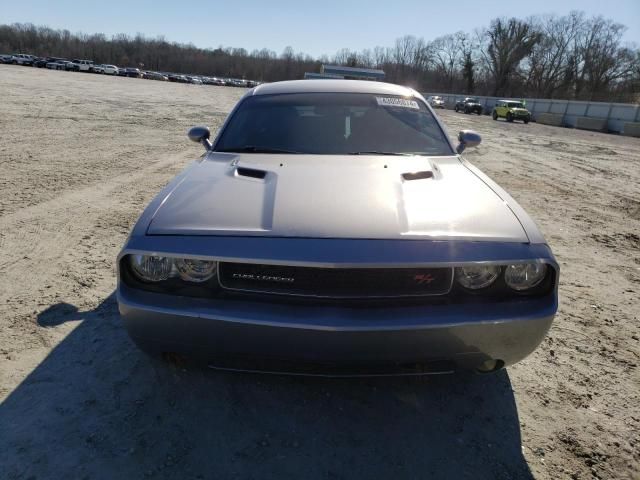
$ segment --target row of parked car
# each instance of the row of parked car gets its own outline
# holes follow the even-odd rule
[[[166,72],[148,71],[133,67],[120,67],[109,64],[97,64],[90,60],[75,59],[71,60],[57,57],[39,57],[27,54],[2,54],[0,58],[0,63],[28,66],[58,70],[82,72],[156,80],[183,83],[241,87],[250,88],[256,86],[261,82],[242,79],[212,77],[200,75],[188,75]]]
[[[516,120],[522,120],[526,125],[531,119],[531,114],[527,109],[524,102],[516,100],[504,100],[497,101],[491,112],[492,120],[497,120],[502,117],[509,122]],[[454,106],[455,112],[463,112],[467,114],[475,113],[479,115],[483,115],[483,107],[477,98],[467,97],[466,98],[457,100]],[[430,96],[427,100],[434,109],[439,108],[445,109],[445,100],[440,96]]]

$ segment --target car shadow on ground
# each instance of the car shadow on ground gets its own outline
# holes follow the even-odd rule
[[[74,319],[80,323],[0,405],[0,460],[4,478],[262,478],[346,479],[359,478],[528,479],[533,477],[522,455],[518,415],[507,372],[484,376],[473,375],[437,376],[420,379],[326,379],[222,373],[203,369],[186,369],[142,354],[129,340],[119,318],[113,294],[93,311],[80,312],[71,304],[55,304],[38,316],[39,328],[49,328]]]

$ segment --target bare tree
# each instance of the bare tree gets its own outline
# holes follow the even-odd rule
[[[377,45],[374,49],[373,54],[375,66],[379,68],[381,67],[389,61],[389,56],[386,48]]]
[[[475,72],[476,62],[474,58],[474,53],[476,49],[476,45],[473,44],[472,37],[466,34],[458,34],[460,42],[461,57],[462,75],[465,85],[465,93],[469,94],[473,94],[475,89]]]
[[[576,57],[575,94],[576,98],[595,99],[599,92],[604,91],[614,82],[632,75],[634,68],[634,52],[627,48],[621,48],[620,43],[626,27],[611,20],[607,20],[600,16],[594,18],[587,22],[576,43]]]
[[[579,36],[586,26],[584,14],[580,12],[572,12],[567,16],[560,17],[554,16],[547,16],[536,20],[536,28],[542,35],[539,42],[534,46],[526,62],[527,78],[527,88],[530,94],[547,98],[552,98],[558,93],[566,96],[571,86],[571,76],[567,71],[571,64],[571,58],[574,52],[573,48]]]
[[[541,40],[542,36],[531,23],[513,18],[507,20],[499,18],[492,21],[486,35],[488,42],[486,49],[482,50],[486,64],[493,78],[493,95],[501,95],[509,93],[509,84],[523,59],[529,55],[537,43]]]
[[[448,91],[452,91],[455,79],[458,73],[458,68],[462,54],[461,43],[464,36],[462,32],[451,35],[446,35],[435,39],[431,44],[431,48],[433,52],[434,65],[437,73],[443,78],[444,88]]]
[[[371,68],[375,68],[375,62],[373,54],[370,49],[365,49],[357,55],[357,64],[362,67]]]
[[[358,53],[350,50],[346,48],[343,48],[336,53],[333,58],[332,63],[353,67],[356,67],[358,64]]]
[[[478,30],[473,36],[462,32],[437,38],[431,42],[409,35],[397,39],[393,46],[356,51],[344,48],[331,57],[325,55],[316,59],[287,46],[280,55],[265,48],[249,52],[243,48],[223,47],[203,49],[193,45],[169,42],[163,37],[148,38],[141,34],[134,36],[120,34],[109,37],[102,34],[72,34],[68,31],[27,24],[0,25],[0,52],[21,52],[44,56],[92,59],[98,63],[110,63],[123,66],[139,66],[160,71],[248,78],[264,81],[302,78],[305,72],[319,71],[321,64],[327,63],[383,69],[389,81],[435,92],[441,91],[522,96],[528,95],[616,101],[637,101],[640,90],[640,50],[634,46],[621,46],[623,26],[601,17],[587,18],[583,13],[573,12],[565,17],[551,16],[524,20],[510,19],[495,19],[488,29]]]

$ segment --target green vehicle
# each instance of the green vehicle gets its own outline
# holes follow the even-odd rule
[[[512,122],[515,120],[522,120],[526,124],[528,124],[531,118],[531,114],[526,108],[524,102],[512,100],[499,100],[493,109],[492,116],[493,120],[497,120],[499,118],[505,118],[508,122]]]

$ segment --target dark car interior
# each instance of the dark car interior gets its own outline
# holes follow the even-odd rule
[[[223,132],[215,149],[219,151],[243,150],[246,146],[308,154],[362,154],[370,152],[405,153],[436,155],[448,155],[452,153],[449,143],[432,114],[421,102],[415,102],[415,107],[400,106],[396,107],[381,106],[377,103],[375,95],[363,94],[289,94],[250,97],[243,102]]]

